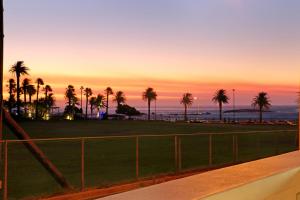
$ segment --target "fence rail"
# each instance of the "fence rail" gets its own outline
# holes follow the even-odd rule
[[[143,178],[149,178],[165,174],[175,174],[191,170],[202,169],[243,162],[280,154],[292,151],[297,150],[298,135],[298,131],[294,130],[277,130],[275,131],[258,131],[215,133],[180,134],[150,135],[111,136],[91,137],[67,138],[58,138],[23,140],[10,140],[0,141],[4,149],[3,153],[4,159],[1,168],[3,172],[2,196],[4,200],[11,199],[19,199],[31,196],[42,196],[62,191],[47,172],[38,163],[27,150],[23,144],[33,140],[62,172],[75,189],[73,190],[85,190],[86,188],[107,186],[119,183],[133,181]]]

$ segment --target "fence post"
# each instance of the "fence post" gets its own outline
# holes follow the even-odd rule
[[[182,158],[181,155],[182,157],[181,152],[181,139],[182,138],[178,137],[178,170],[181,171],[182,165]]]
[[[81,140],[81,190],[84,190],[85,186],[85,141],[83,137]]]
[[[213,165],[212,164],[212,134],[210,134],[209,137],[209,166]]]
[[[174,138],[174,157],[175,159],[174,158],[175,164],[175,170],[178,171],[178,136],[175,135]]]
[[[7,181],[8,177],[8,145],[7,141],[4,141],[4,168],[3,185],[3,200],[7,200],[8,198],[8,179]]]
[[[239,148],[238,143],[238,135],[236,135],[235,138],[235,161],[238,162],[238,161],[239,156],[238,158],[239,153],[238,155],[239,151],[239,150],[238,146]]]
[[[140,178],[139,177],[139,136],[136,136],[136,179]]]

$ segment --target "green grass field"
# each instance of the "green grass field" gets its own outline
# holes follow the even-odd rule
[[[180,134],[181,148],[181,162],[182,170],[200,169],[209,167],[209,133],[217,133],[212,138],[212,166],[218,166],[233,163],[235,158],[233,151],[233,135],[238,137],[238,162],[244,162],[296,150],[296,142],[297,128],[289,126],[247,125],[213,124],[196,124],[161,122],[131,121],[43,121],[39,122],[21,122],[22,127],[29,133],[32,138],[59,138],[127,135],[164,135],[164,137],[150,136],[139,138],[139,178],[153,177],[162,174],[174,173],[178,170],[175,165],[175,146],[174,137],[169,134]],[[118,183],[136,180],[136,141],[134,137],[128,138],[108,138],[102,139],[85,139],[85,181],[86,187],[103,187]],[[8,191],[9,199],[18,199],[51,194],[62,191],[57,184],[24,147],[22,143],[8,143]],[[63,173],[76,190],[80,188],[81,166],[81,140],[64,140],[62,141],[40,141],[36,143]],[[16,139],[9,130],[5,129],[5,139]],[[200,135],[188,135],[194,133],[204,133]]]

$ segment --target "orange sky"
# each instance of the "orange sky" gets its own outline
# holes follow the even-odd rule
[[[53,87],[58,101],[62,102],[64,89],[70,83],[78,88],[82,85],[90,87],[97,93],[102,92],[106,86],[110,86],[115,90],[123,90],[127,95],[130,103],[144,105],[140,95],[147,86],[154,87],[159,93],[159,105],[178,105],[179,99],[184,92],[190,92],[199,97],[202,105],[211,105],[211,97],[216,90],[222,88],[227,89],[230,96],[232,87],[237,90],[237,104],[249,105],[254,95],[261,91],[269,92],[273,104],[294,104],[299,83],[300,65],[300,30],[299,25],[300,13],[297,9],[300,3],[293,0],[268,2],[235,0],[206,1],[178,0],[154,1],[132,0],[90,1],[78,0],[74,2],[70,0],[47,0],[43,1],[28,0],[24,1],[6,1],[5,6],[5,62],[4,75],[6,80],[12,76],[8,72],[10,66],[18,60],[23,60],[29,68],[33,79],[39,76]]]

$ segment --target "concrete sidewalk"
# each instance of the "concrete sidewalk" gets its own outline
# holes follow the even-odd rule
[[[175,200],[191,200],[200,199],[250,183],[268,177],[300,167],[300,152],[298,151],[289,153],[246,163],[230,167],[215,170],[204,173],[155,185],[102,198],[98,200],[166,200],[170,199]]]

